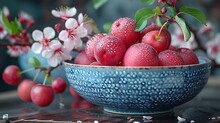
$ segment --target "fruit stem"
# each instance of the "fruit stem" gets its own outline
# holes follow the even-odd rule
[[[47,77],[48,79],[48,74],[46,74],[43,82],[43,85],[46,85]]]
[[[163,29],[168,23],[168,21],[166,21],[162,26],[159,31],[158,36],[156,37],[157,39],[160,35]]]
[[[38,71],[35,75],[33,79],[33,81],[37,81],[36,80],[39,75],[41,71],[42,70],[38,70]]]
[[[31,69],[27,69],[23,71],[19,72],[19,74],[21,74],[35,70],[35,68],[29,68]]]
[[[61,94],[59,94],[60,101],[59,105],[61,110],[62,108],[63,110],[64,104],[64,100]]]

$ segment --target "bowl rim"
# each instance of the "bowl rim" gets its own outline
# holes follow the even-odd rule
[[[101,65],[103,66],[95,65],[86,65],[78,64],[70,63],[70,61],[65,61],[63,62],[64,66],[72,66],[77,67],[92,68],[101,68],[116,69],[168,69],[181,68],[196,67],[202,66],[206,65],[211,64],[211,60],[209,58],[205,57],[198,57],[198,58],[200,62],[199,64],[182,65],[168,66],[107,66]],[[201,61],[204,61],[204,63],[201,63]]]

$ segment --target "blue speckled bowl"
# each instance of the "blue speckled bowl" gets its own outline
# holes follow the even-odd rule
[[[203,88],[206,84],[210,75],[211,63],[209,59],[203,58],[199,58],[200,62],[199,64],[193,65],[174,66],[168,67],[159,66],[151,67],[127,67],[119,66],[121,67],[111,66],[99,66],[79,65],[73,64],[66,62],[64,63],[65,67],[66,76],[70,83],[75,89],[79,94],[87,100],[93,103],[104,107],[104,110],[112,113],[125,114],[153,114],[164,113],[172,110],[176,106],[183,104],[195,97]]]

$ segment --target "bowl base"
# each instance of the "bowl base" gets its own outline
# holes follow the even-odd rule
[[[147,110],[141,111],[142,110],[136,111],[132,111],[125,109],[116,109],[112,108],[104,107],[104,111],[108,113],[116,114],[123,115],[153,115],[164,114],[173,112],[173,109],[171,109],[160,111],[145,111]]]

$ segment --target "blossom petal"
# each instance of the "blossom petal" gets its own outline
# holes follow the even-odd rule
[[[43,40],[43,32],[39,30],[34,30],[32,34],[32,36],[35,41],[39,41]]]
[[[46,27],[45,29],[44,27],[43,33],[45,37],[46,38],[51,39],[55,37],[55,30],[51,27]]]
[[[69,40],[68,39],[68,32],[66,30],[62,30],[59,34],[58,38],[63,41]]]
[[[55,10],[52,10],[51,13],[54,17],[60,17],[59,14],[59,12]]]
[[[65,27],[68,29],[72,29],[77,27],[78,25],[77,20],[73,18],[69,18],[65,23]]]
[[[76,16],[77,10],[75,7],[74,7],[70,8],[70,9],[66,11],[66,14],[70,17],[74,16],[75,14]]]
[[[31,48],[32,52],[37,53],[35,54],[40,54],[43,48],[42,44],[41,44],[37,42],[36,42],[32,44]]]
[[[76,40],[74,40],[74,48],[76,49],[82,47],[83,43],[81,39],[80,38],[76,38]]]
[[[70,51],[73,50],[75,43],[74,44],[75,40],[69,40],[71,39],[67,40],[64,42],[64,47],[68,50]]]
[[[43,57],[48,59],[52,57],[53,55],[53,51],[48,49],[49,50],[46,50],[42,51],[42,55]]]
[[[81,12],[78,16],[78,21],[80,24],[83,23],[83,14]]]
[[[50,57],[52,58],[48,59],[48,64],[53,67],[55,67],[60,63],[62,62],[60,61],[59,60],[59,59],[55,57]]]
[[[87,32],[86,28],[82,27],[84,26],[79,26],[76,30],[76,35],[80,37],[84,37],[87,36]]]

